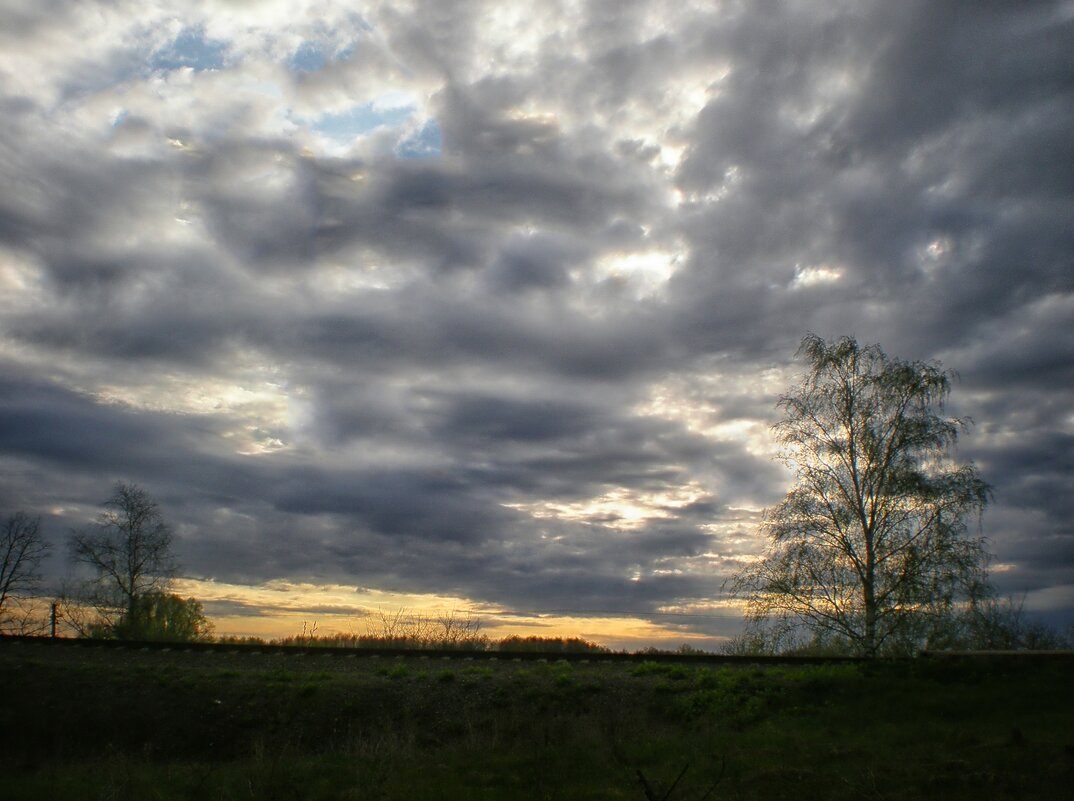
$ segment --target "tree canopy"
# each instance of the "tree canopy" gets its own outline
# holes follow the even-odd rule
[[[782,447],[780,459],[795,472],[795,484],[780,503],[765,511],[763,526],[769,548],[762,558],[748,565],[734,580],[734,590],[746,597],[748,627],[787,631],[804,626],[816,640],[838,644],[866,655],[910,649],[956,612],[959,602],[984,592],[987,555],[982,538],[968,535],[967,521],[985,508],[991,491],[972,464],[958,464],[950,454],[966,421],[942,415],[953,375],[936,363],[910,362],[889,358],[878,345],[861,346],[850,336],[830,342],[811,334],[803,338],[799,352],[809,366],[801,383],[778,400],[784,416],[774,429]]]
[[[186,642],[210,639],[214,629],[211,622],[206,618],[201,604],[193,598],[185,599],[173,593],[151,592],[140,596],[137,600],[133,618],[126,613],[107,633],[119,639],[145,641]]]

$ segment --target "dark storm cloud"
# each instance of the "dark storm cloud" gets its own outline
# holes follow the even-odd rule
[[[471,547],[477,546],[500,530],[509,528],[511,514],[482,498],[482,487],[473,485],[464,477],[425,468],[421,470],[391,470],[327,476],[301,472],[289,475],[276,504],[281,510],[303,514],[332,514],[345,516],[385,536],[461,543]]]
[[[213,420],[180,421],[159,415],[146,415],[124,411],[112,406],[95,403],[89,399],[63,389],[31,381],[3,379],[0,383],[0,402],[3,412],[0,420],[0,445],[5,453],[68,465],[82,470],[107,473],[126,469],[157,472],[170,453],[188,454],[201,442],[220,431],[221,427]]]
[[[336,310],[327,305],[292,321],[293,329],[267,333],[268,340],[279,340],[281,350],[292,352],[296,358],[315,353],[318,358],[351,368],[390,369],[403,363],[425,367],[486,363],[525,376],[530,371],[573,377],[612,378],[638,372],[663,370],[668,350],[659,321],[643,310],[634,316],[610,309],[610,319],[596,321],[563,307],[527,303],[523,298],[505,306],[490,293],[488,297],[448,284],[409,285],[395,293],[372,293]]]
[[[1070,22],[1044,24],[1056,7],[978,9],[975,4],[899,5],[863,15],[803,20],[798,28],[776,15],[764,19],[747,16],[714,31],[712,46],[726,49],[734,65],[722,92],[698,117],[696,142],[680,171],[680,184],[693,191],[731,190],[726,200],[702,207],[690,225],[705,254],[685,288],[709,301],[706,289],[719,287],[724,303],[744,304],[796,328],[865,327],[845,311],[850,304],[876,303],[874,328],[899,338],[907,336],[888,308],[913,298],[920,335],[912,344],[932,348],[954,336],[985,334],[972,329],[974,315],[991,316],[1026,300],[1016,289],[1070,283],[1061,266],[1070,250],[1068,214],[1051,208],[1056,180],[1069,196],[1069,138],[1052,136],[1057,108],[1072,91],[1070,57],[1057,45]],[[797,298],[768,292],[766,283],[789,284],[796,266],[819,263],[841,267],[844,279],[823,291],[811,313]],[[944,252],[931,279],[922,270],[923,253],[932,241]],[[1003,171],[1026,171],[1044,183],[1003,180]],[[824,81],[843,86],[837,103],[824,103]],[[764,61],[753,61],[748,53],[767,53]],[[707,324],[717,326],[724,315],[716,313]],[[991,154],[1008,152],[1001,166]],[[990,182],[992,191],[982,194],[981,180]]]
[[[338,34],[312,29],[282,56],[256,51],[248,32],[213,23],[213,2],[164,36],[147,15],[129,48],[100,29],[77,60],[46,46],[48,35],[82,36],[78,15],[13,6],[4,39],[32,71],[0,56],[0,73],[18,90],[0,91],[0,328],[6,371],[0,385],[0,498],[10,506],[71,506],[71,525],[120,477],[144,482],[163,502],[178,528],[188,571],[222,580],[321,579],[418,592],[448,593],[532,611],[551,608],[647,610],[716,597],[737,557],[754,551],[755,510],[780,498],[788,477],[764,455],[776,399],[793,378],[786,368],[802,334],[853,335],[906,359],[938,359],[961,373],[951,409],[978,422],[964,434],[961,455],[978,460],[997,496],[984,521],[1007,591],[1051,592],[1071,584],[1071,367],[1074,350],[1074,144],[1074,19],[1065,3],[674,4],[639,2],[534,3],[512,28],[498,29],[501,3],[387,4]],[[378,128],[349,150],[320,152],[301,115],[346,114],[341,97],[370,108],[381,91],[411,91],[443,139],[438,156],[398,159],[395,140],[414,134]],[[216,70],[189,70],[149,55],[186,32],[191,46],[213,42]],[[202,385],[221,398],[192,412],[174,388]],[[293,78],[293,48],[337,54]],[[648,511],[632,524],[614,503],[625,498]]]
[[[519,554],[511,540],[527,533],[535,539],[545,527],[495,502],[496,481],[483,478],[480,471],[404,470],[327,471],[285,467],[198,451],[206,433],[206,419],[136,412],[44,385],[7,381],[1,391],[4,425],[0,430],[0,445],[7,454],[100,476],[125,477],[120,471],[133,472],[157,494],[169,516],[180,514],[188,525],[207,512],[185,508],[192,500],[204,508],[248,513],[270,503],[282,516],[264,509],[261,525],[246,531],[232,522],[228,533],[208,537],[214,523],[211,516],[201,521],[204,531],[180,538],[180,549],[192,574],[221,576],[218,559],[228,557],[227,576],[256,580],[272,577],[277,569],[296,575],[390,581],[395,589],[417,591],[429,585],[451,585],[487,601],[532,602],[536,597],[592,606],[595,580],[640,611],[639,594],[621,573],[628,566],[700,551],[708,539],[694,530],[642,532],[628,535],[598,526],[573,533],[569,546],[550,545],[547,550],[526,548]],[[533,585],[517,591],[495,584],[507,574],[532,571],[528,564],[547,560],[549,565],[533,570]],[[108,490],[105,481],[85,487],[78,500],[92,508]],[[539,475],[546,467],[539,464],[529,468]],[[302,537],[294,537],[294,526],[301,526]],[[461,583],[459,572],[473,576]]]
[[[434,406],[438,408],[433,434],[453,440],[462,440],[470,447],[485,447],[499,443],[545,443],[588,434],[597,424],[604,409],[556,397],[544,399],[499,397],[486,394],[432,398]]]
[[[368,169],[371,174],[359,187],[323,180],[323,193],[317,199],[325,226],[319,232],[317,245],[331,253],[357,243],[382,249],[393,257],[421,258],[439,268],[478,268],[487,262],[503,227],[512,225],[543,226],[567,233],[599,233],[620,218],[638,217],[650,203],[646,186],[630,182],[622,174],[622,166],[601,153],[574,152],[553,123],[511,120],[481,105],[481,87],[467,91],[453,90],[436,99],[439,124],[455,159],[448,163],[399,162],[352,165],[355,170]]]
[[[488,270],[488,282],[493,291],[509,295],[529,289],[566,289],[569,285],[569,268],[581,262],[584,255],[582,248],[546,235],[519,236],[505,244]]]

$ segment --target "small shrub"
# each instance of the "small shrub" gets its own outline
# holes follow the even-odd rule
[[[479,678],[485,680],[491,680],[494,674],[493,669],[489,667],[471,666],[464,669],[464,674],[470,677]]]
[[[403,679],[409,676],[409,670],[405,664],[397,664],[389,667],[382,668],[378,670],[378,674],[393,680]]]
[[[650,661],[645,661],[633,666],[630,670],[630,674],[634,676],[660,676],[677,680],[686,679],[689,674],[687,670],[684,666],[671,663],[665,663]]]

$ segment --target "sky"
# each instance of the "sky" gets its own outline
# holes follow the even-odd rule
[[[568,632],[611,643],[716,642],[741,628],[725,580],[764,548],[759,514],[786,493],[792,477],[773,457],[777,400],[802,373],[794,354],[803,335],[852,336],[902,360],[936,360],[959,373],[946,411],[971,419],[956,456],[975,463],[996,494],[983,519],[996,587],[1053,623],[1074,622],[1074,2],[527,0],[523,2],[198,0],[0,1],[0,510],[37,513],[57,552],[48,570],[62,575],[67,534],[92,519],[119,479],[147,489],[174,530],[183,590],[203,600],[222,633],[296,633],[303,623],[347,631],[387,610],[475,610],[490,632]]]

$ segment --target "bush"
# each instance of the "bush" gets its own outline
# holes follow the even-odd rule
[[[100,634],[118,639],[169,642],[188,642],[212,639],[213,625],[204,615],[201,604],[193,598],[184,599],[174,594],[152,592],[136,599],[134,614],[126,614],[113,625],[102,628]]]
[[[496,649],[505,652],[525,652],[532,653],[536,652],[559,653],[608,653],[609,649],[598,644],[579,638],[555,638],[531,636],[527,637],[510,636],[503,639],[497,644]]]

